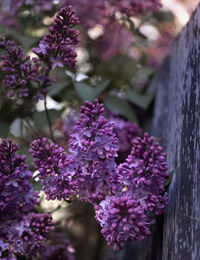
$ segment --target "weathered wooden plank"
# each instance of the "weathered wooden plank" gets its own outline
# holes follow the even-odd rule
[[[161,143],[165,145],[168,156],[169,169],[174,171],[173,179],[169,191],[169,205],[165,217],[164,224],[163,247],[162,259],[167,260],[173,259],[192,260],[200,259],[200,6],[199,6],[184,29],[175,42],[170,56],[166,59],[164,64],[154,80],[153,84],[157,91],[155,110],[153,125],[153,134],[161,139]]]
[[[162,240],[162,223],[156,228],[151,237],[141,243],[126,248],[124,256],[126,260],[132,259],[137,260],[154,260],[158,259],[169,260],[196,260],[200,259],[200,4],[190,20],[174,43],[171,54],[167,58],[155,77],[151,87],[156,90],[156,98],[153,125],[151,129],[153,135],[157,137],[166,150],[168,155],[168,159],[169,170],[174,172],[172,181],[169,191],[169,204],[164,219],[164,231]],[[163,239],[163,247],[161,245]]]

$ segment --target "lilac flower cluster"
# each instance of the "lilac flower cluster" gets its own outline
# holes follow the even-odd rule
[[[166,194],[162,195],[165,190],[165,185],[166,181],[169,177],[168,169],[166,161],[166,153],[163,153],[163,149],[158,142],[154,142],[154,137],[149,137],[146,132],[143,140],[139,137],[134,141],[133,148],[125,163],[119,165],[117,171],[117,176],[119,185],[122,191],[125,187],[129,193],[133,194],[134,198],[138,200],[140,204],[144,206],[146,210],[150,211],[156,214],[161,214],[167,203],[167,199]]]
[[[118,147],[117,143],[117,139],[113,131],[114,123],[108,123],[106,119],[101,115],[104,111],[103,104],[99,104],[97,99],[93,104],[87,101],[81,109],[80,119],[76,124],[70,137],[69,145],[71,154],[67,156],[64,149],[53,143],[49,144],[48,143],[47,139],[43,138],[42,140],[34,140],[31,144],[30,152],[34,158],[35,168],[39,171],[39,175],[48,199],[54,199],[69,198],[70,194],[75,194],[83,200],[86,201],[101,201],[110,190],[109,184],[112,172],[114,175],[116,167],[115,158],[117,155],[117,151]]]
[[[23,97],[32,96],[36,102],[40,99],[42,99],[44,94],[47,90],[47,87],[50,86],[50,80],[45,74],[45,72],[39,71],[40,63],[35,57],[31,60],[29,56],[25,56],[23,49],[20,45],[17,49],[14,42],[3,38],[0,42],[0,49],[3,49],[7,54],[0,56],[0,60],[2,61],[1,68],[2,72],[5,74],[4,78],[2,82],[4,87],[5,88],[10,90],[10,96],[13,96],[17,91],[19,97]]]
[[[119,147],[118,154],[121,153],[126,152],[130,153],[131,150],[134,143],[134,141],[137,137],[141,137],[143,132],[141,128],[135,123],[131,123],[131,122],[124,119],[118,115],[113,113],[110,113],[108,116],[108,120],[113,122],[115,124],[114,131],[118,139]]]
[[[109,245],[113,245],[115,249],[121,248],[123,242],[135,242],[143,239],[150,234],[150,226],[153,221],[154,215],[162,213],[167,203],[167,197],[165,193],[165,182],[169,176],[166,161],[166,155],[158,142],[154,142],[154,138],[145,133],[144,138],[129,136],[133,144],[132,150],[125,162],[117,166],[116,162],[118,147],[118,140],[114,132],[114,123],[108,122],[103,115],[104,110],[104,106],[95,100],[93,104],[86,101],[80,112],[80,117],[73,129],[73,133],[70,135],[69,146],[71,154],[67,155],[62,148],[54,144],[48,144],[46,139],[33,141],[30,151],[34,158],[35,167],[39,171],[39,175],[48,198],[66,199],[75,196],[84,201],[88,201],[94,204],[96,211],[96,217],[102,228],[102,232]],[[141,130],[135,127],[137,134],[141,135]]]
[[[12,16],[16,15],[17,12],[22,5],[23,4],[23,0],[1,0],[0,3],[2,11],[8,13],[6,14],[10,14]]]
[[[53,7],[53,1],[45,0],[25,0],[24,4],[27,6],[29,6],[29,5],[34,8],[34,9],[37,14],[42,11],[50,11]]]
[[[127,15],[128,16],[136,16],[141,15],[148,12],[153,12],[158,11],[161,7],[161,5],[160,0],[122,0],[118,0],[116,5],[120,12]]]
[[[116,164],[115,159],[117,156],[118,144],[117,146],[118,141],[113,131],[114,125],[113,123],[109,123],[102,114],[104,112],[104,108],[103,104],[99,104],[97,98],[92,105],[90,102],[85,102],[85,106],[81,107],[80,114],[80,120],[76,124],[73,130],[69,143],[71,152],[74,159],[77,163],[78,167],[77,175],[79,180],[78,185],[80,196],[84,198],[88,198],[89,201],[96,201],[102,200],[109,191],[109,185],[111,181],[112,174],[115,174]]]
[[[32,50],[39,56],[41,60],[45,61],[53,70],[58,66],[59,67],[68,66],[72,68],[75,67],[76,59],[77,54],[72,46],[76,45],[79,41],[78,38],[78,31],[72,28],[80,23],[79,21],[71,7],[72,6],[66,6],[60,10],[57,14],[53,24],[49,29],[49,33],[41,40],[39,44],[39,48],[33,48]]]
[[[4,256],[14,260],[14,255],[28,255],[35,254],[42,245],[49,230],[52,229],[51,217],[47,214],[41,214],[31,213],[37,203],[38,194],[34,192],[32,185],[28,182],[32,177],[32,173],[29,169],[29,166],[25,162],[26,156],[16,154],[19,147],[10,140],[3,140],[0,144],[0,257],[4,259]]]
[[[16,15],[18,11],[21,6],[22,2],[22,0],[1,0],[0,3],[0,21],[1,25],[8,27],[17,27],[18,23],[17,22],[17,15]]]
[[[73,1],[75,0],[60,0],[60,2],[63,6],[68,5],[72,5],[73,7],[76,11],[80,19],[81,25],[82,27],[83,25],[84,29],[88,29],[91,28],[97,24],[101,24],[103,19],[104,17],[105,19],[106,11],[105,5],[106,1],[104,0],[98,0],[94,1],[90,0],[79,0]],[[87,19],[84,18],[87,17]]]
[[[119,148],[117,152],[118,153],[118,157],[116,158],[117,162],[122,161],[123,158],[123,162],[131,151],[135,138],[140,137],[141,137],[143,132],[141,128],[136,124],[126,120],[117,114],[112,112],[106,109],[103,115],[107,120],[108,122],[113,124],[114,122],[114,126],[113,130],[118,140],[118,144]],[[79,120],[79,116],[78,111],[74,110],[66,117],[61,119],[57,121],[57,125],[56,128],[59,132],[60,130],[60,135],[64,135],[67,140],[68,140],[70,136],[73,132],[73,128],[77,121]]]
[[[38,176],[40,179],[42,184],[48,200],[67,198],[72,194],[76,186],[76,180],[74,180],[75,173],[74,166],[73,162],[74,162],[73,158],[69,158],[65,152],[64,149],[53,143],[49,143],[47,139],[43,138],[42,140],[38,139],[33,141],[31,144],[31,149],[28,150],[32,155],[34,157],[33,161],[35,165],[35,167],[38,171]]]
[[[107,19],[105,23],[104,21],[104,25],[105,29],[103,34],[95,40],[93,45],[96,52],[101,58],[102,62],[108,60],[116,55],[123,54],[127,53],[132,43],[133,39],[133,34],[126,28],[122,26],[119,22],[115,21],[111,21]]]
[[[48,77],[49,71],[58,67],[68,66],[72,68],[75,67],[76,59],[76,53],[72,45],[76,45],[78,42],[78,31],[73,29],[79,22],[73,11],[70,6],[66,6],[59,11],[52,26],[50,27],[49,32],[41,41],[38,48],[33,48],[33,51],[39,56],[39,60],[35,58],[31,60],[29,56],[25,56],[22,48],[20,45],[17,49],[13,41],[7,41],[4,37],[0,42],[0,48],[5,50],[6,54],[1,56],[0,58],[2,62],[1,67],[2,70],[5,74],[4,78],[2,82],[5,88],[10,90],[10,96],[13,96],[17,92],[20,98],[30,96],[37,102],[44,97],[50,84],[50,80]]]
[[[96,219],[100,224],[102,228],[102,233],[108,242],[108,245],[114,245],[115,250],[121,249],[121,244],[124,242],[133,243],[144,239],[148,235],[150,234],[150,224],[145,213],[144,208],[140,205],[138,203],[133,197],[128,194],[124,194],[121,196],[110,196],[106,197],[106,199],[101,202],[99,206],[96,206]]]
[[[36,254],[44,248],[44,240],[46,240],[50,231],[54,229],[54,225],[52,221],[51,215],[43,213],[41,214],[37,213],[31,213],[26,216],[24,216],[22,220],[18,223],[14,223],[8,230],[8,240],[10,241],[9,250],[14,253],[14,254],[28,257],[36,255]]]
[[[125,163],[120,164],[117,168],[115,177],[117,178],[112,186],[114,195],[106,197],[96,208],[96,217],[102,228],[102,232],[107,241],[117,249],[121,247],[121,242],[135,242],[143,239],[150,233],[149,230],[150,225],[154,220],[154,214],[157,215],[163,213],[168,201],[165,191],[165,183],[169,176],[166,160],[166,153],[162,153],[163,149],[158,142],[154,142],[154,138],[145,133],[143,140],[139,137],[135,139],[132,150]],[[128,204],[132,202],[131,206]]]
[[[28,183],[32,176],[32,172],[29,169],[28,165],[25,164],[26,157],[15,154],[19,148],[16,144],[14,144],[10,141],[3,140],[0,144],[0,205],[0,225],[6,220],[11,219],[20,219],[22,214],[26,214],[27,213],[34,208],[34,206],[36,203],[36,195],[33,190],[32,186]]]
[[[75,260],[75,250],[68,239],[66,239],[64,235],[62,233],[54,232],[54,234],[49,241],[48,240],[47,246],[40,254],[40,258],[39,256],[38,260],[48,260],[52,259],[69,260]]]

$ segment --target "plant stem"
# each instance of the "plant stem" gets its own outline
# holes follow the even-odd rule
[[[52,126],[50,118],[47,107],[47,103],[46,94],[44,96],[44,102],[45,112],[49,127],[51,138],[54,142],[55,141],[53,133]]]

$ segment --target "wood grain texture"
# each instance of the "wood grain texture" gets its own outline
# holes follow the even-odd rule
[[[161,142],[165,145],[168,156],[168,161],[169,169],[175,172],[174,173],[169,192],[169,203],[164,222],[163,245],[162,260],[196,260],[200,259],[200,6],[199,6],[184,29],[179,36],[173,46],[172,52],[157,75],[153,83],[157,91],[154,120],[153,123],[153,133],[161,139]]]
[[[155,108],[151,132],[161,143],[165,148],[168,155],[167,159],[170,171],[174,172],[169,191],[169,204],[164,219],[163,235],[162,233],[162,224],[158,227],[151,237],[139,244],[126,248],[123,260],[154,260],[158,259],[167,260],[196,260],[200,259],[200,4],[190,20],[174,43],[171,54],[166,59],[163,65],[157,73],[152,83],[151,88],[156,89],[156,95]],[[155,248],[155,240],[159,249]]]

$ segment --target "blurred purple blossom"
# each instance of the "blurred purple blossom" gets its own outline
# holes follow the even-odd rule
[[[119,54],[127,54],[133,40],[133,36],[131,32],[125,27],[120,24],[116,21],[115,22],[107,20],[104,24],[105,29],[103,34],[94,41],[94,47],[98,56],[104,61],[108,60],[114,56],[118,55]]]
[[[38,13],[42,11],[48,11],[52,9],[53,5],[53,1],[51,0],[25,0],[24,3],[26,5],[30,5],[34,8],[36,13]]]
[[[60,0],[60,3],[64,5],[72,5],[72,6],[76,11],[77,14],[80,20],[81,26],[83,26],[84,29],[88,29],[91,28],[97,24],[101,24],[102,23],[102,19],[104,18],[106,14],[105,3],[107,1],[103,0],[98,0],[94,1],[90,0]],[[87,18],[87,19],[84,18],[88,17]]]

